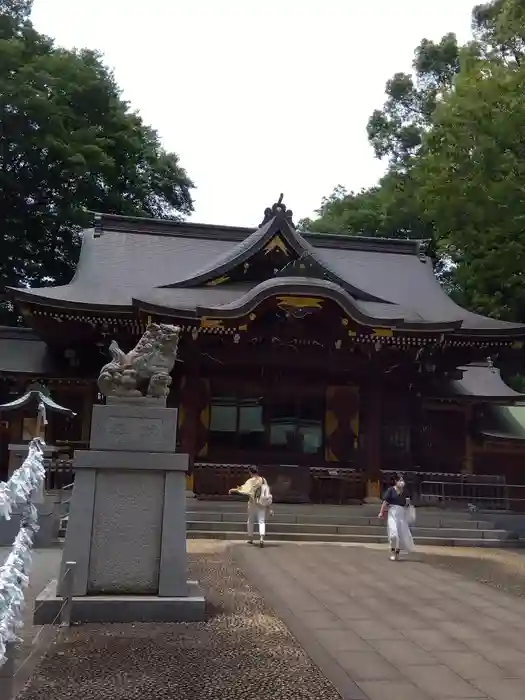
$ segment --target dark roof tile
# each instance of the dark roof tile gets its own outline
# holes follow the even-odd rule
[[[454,394],[464,396],[468,396],[496,400],[523,400],[525,397],[508,386],[501,377],[500,370],[487,364],[472,364],[459,368],[463,371],[463,378],[459,380],[454,380],[451,387]]]
[[[238,257],[251,244],[263,237],[269,222],[259,230],[206,226],[194,224],[103,216],[96,229],[84,232],[81,256],[74,279],[69,285],[28,290],[12,290],[14,298],[57,307],[66,306],[131,312],[133,299],[160,299],[158,287],[176,286],[185,280],[199,276],[222,264]],[[461,321],[462,327],[458,332],[504,335],[525,335],[525,326],[490,319],[462,309],[449,298],[435,278],[430,261],[421,256],[418,241],[349,238],[309,235],[302,236],[293,231],[297,244],[338,277],[343,285],[358,301],[358,306],[365,315],[379,314],[377,318],[402,318],[416,322],[451,324]],[[161,297],[183,309],[190,308],[198,291],[188,288],[184,294]],[[215,288],[216,292],[205,293],[205,298],[220,304],[224,294]]]

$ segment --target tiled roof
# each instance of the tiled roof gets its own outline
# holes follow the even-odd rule
[[[514,390],[505,383],[501,377],[500,370],[487,364],[472,364],[459,368],[464,371],[462,379],[453,381],[451,386],[453,394],[464,396],[471,396],[479,398],[485,398],[488,400],[498,400],[519,401],[525,399],[525,396]]]
[[[64,307],[96,310],[131,311],[135,300],[186,312],[201,306],[214,307],[233,303],[251,289],[245,285],[230,289],[202,286],[210,276],[242,260],[257,248],[275,225],[275,219],[269,219],[258,229],[245,229],[99,215],[94,229],[84,231],[82,251],[75,275],[70,284],[56,287],[11,290],[14,299],[57,308]],[[341,286],[364,316],[371,319],[401,319],[419,326],[427,324],[459,327],[455,333],[525,336],[525,326],[496,320],[472,313],[460,307],[448,297],[434,276],[431,262],[421,252],[418,241],[377,239],[297,233],[287,220],[281,227],[296,248],[303,250],[328,271],[329,279]]]

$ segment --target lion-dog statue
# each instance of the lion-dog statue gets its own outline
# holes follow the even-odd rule
[[[106,396],[131,397],[147,396],[153,398],[164,398],[168,396],[172,379],[170,375],[176,359],[180,334],[180,327],[171,325],[151,323],[135,347],[127,353],[123,352],[116,341],[112,341],[109,347],[112,360],[103,367],[98,377],[98,386],[102,394]]]

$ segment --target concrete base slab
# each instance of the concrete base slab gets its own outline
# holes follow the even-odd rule
[[[206,607],[205,599],[197,581],[188,581],[188,597],[177,597],[105,595],[73,597],[71,623],[143,623],[197,622],[205,619]],[[64,600],[56,595],[57,581],[53,580],[36,599],[33,619],[36,626],[55,624],[59,622],[60,613]]]

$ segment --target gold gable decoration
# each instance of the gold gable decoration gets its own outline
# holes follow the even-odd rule
[[[276,235],[267,243],[264,249],[265,256],[276,250],[280,251],[280,252],[286,256],[289,256],[289,251],[287,246],[284,240],[280,236]]]
[[[323,299],[303,296],[277,296],[277,302],[279,307],[302,309],[308,308],[309,309],[322,309]]]
[[[208,282],[206,286],[216,286],[222,284],[226,282],[230,279],[228,275],[224,275],[220,277],[219,277]]]
[[[205,317],[200,318],[200,324],[201,328],[215,329],[223,327],[223,321],[220,319],[212,319]]]

